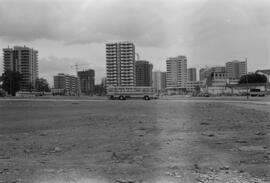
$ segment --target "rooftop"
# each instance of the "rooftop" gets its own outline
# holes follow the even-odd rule
[[[256,73],[259,72],[269,75],[270,75],[270,69],[265,69],[267,70],[257,70]]]

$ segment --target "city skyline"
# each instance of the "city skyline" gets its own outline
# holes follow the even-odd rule
[[[1,48],[26,45],[39,51],[39,76],[44,77],[52,84],[52,76],[59,73],[75,74],[75,69],[70,67],[75,64],[89,64],[78,70],[94,69],[96,73],[96,83],[100,83],[102,77],[106,76],[106,60],[104,50],[106,42],[131,41],[136,45],[136,50],[140,55],[141,59],[147,60],[154,64],[154,70],[166,71],[166,58],[177,55],[186,55],[188,60],[188,67],[194,67],[198,69],[208,66],[218,66],[230,61],[248,59],[248,72],[270,67],[269,56],[269,30],[270,20],[268,11],[270,3],[266,1],[253,2],[237,1],[183,1],[179,2],[173,1],[129,1],[116,0],[112,1],[55,1],[34,1],[30,0],[16,1],[0,1],[0,22],[1,26],[0,35],[0,44]],[[23,21],[17,17],[23,17]],[[4,70],[2,64],[0,70]]]

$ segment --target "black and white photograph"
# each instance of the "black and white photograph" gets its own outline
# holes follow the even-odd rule
[[[0,0],[0,183],[270,183],[270,0]]]

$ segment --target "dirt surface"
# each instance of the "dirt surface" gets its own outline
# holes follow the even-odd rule
[[[138,100],[116,101],[102,100],[92,101],[74,100],[68,101],[59,99],[47,101],[43,100],[32,101],[24,100],[0,100],[0,183],[9,182],[43,183],[62,182],[77,182],[82,183],[89,182],[148,183],[168,182],[172,183],[177,182],[222,182],[226,183],[235,182],[270,182],[270,105],[262,100],[255,102],[214,100],[156,100],[146,101]]]

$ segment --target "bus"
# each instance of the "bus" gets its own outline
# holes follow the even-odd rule
[[[258,96],[262,97],[265,96],[265,92],[260,90],[260,89],[251,88],[249,94],[250,96],[254,97]]]
[[[151,87],[132,86],[110,86],[107,89],[107,95],[109,99],[114,100],[114,99],[125,100],[128,98],[140,98],[146,100],[155,99],[159,98],[155,89]]]

